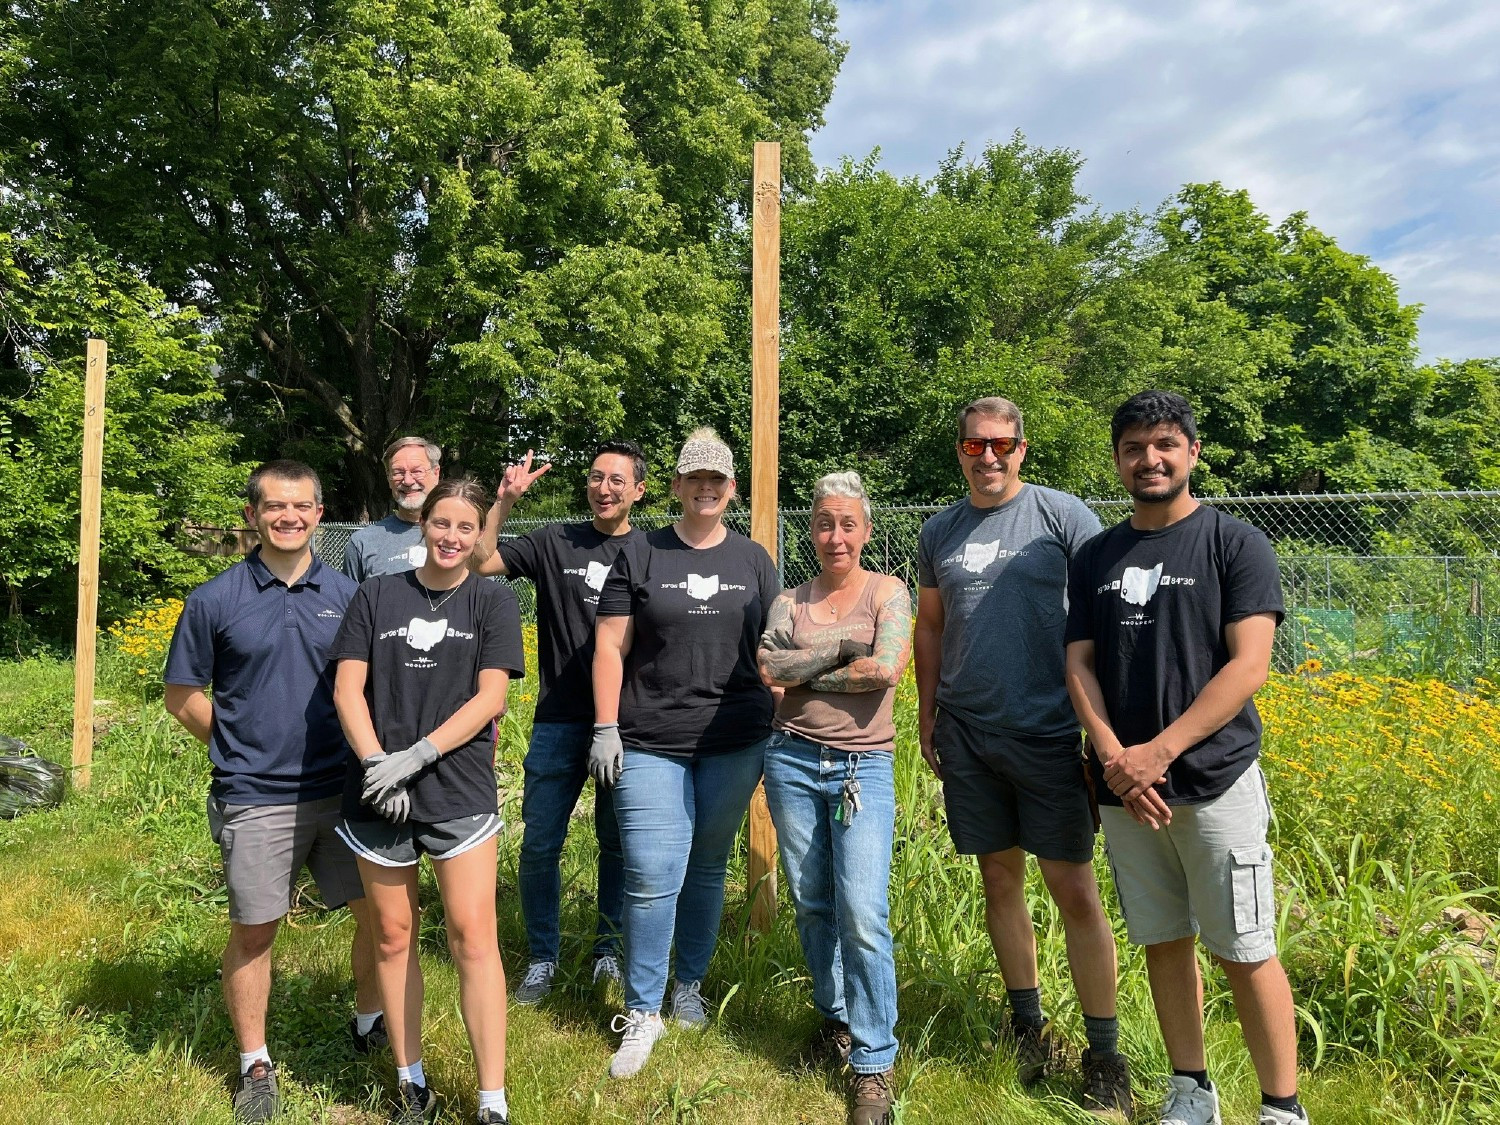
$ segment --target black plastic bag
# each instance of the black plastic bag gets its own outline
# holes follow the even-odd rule
[[[25,742],[0,735],[0,818],[9,819],[29,811],[58,807],[62,803],[65,789],[65,772],[63,768],[30,752]]]

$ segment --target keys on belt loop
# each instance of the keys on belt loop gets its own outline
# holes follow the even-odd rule
[[[857,776],[860,754],[850,753],[847,760],[846,776],[842,787],[840,805],[835,814],[835,820],[845,824],[851,823],[857,813],[861,811],[860,790],[861,786]]]

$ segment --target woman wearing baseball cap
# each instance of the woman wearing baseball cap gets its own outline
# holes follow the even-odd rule
[[[612,785],[624,857],[624,982],[626,1013],[614,1021],[623,1037],[609,1069],[614,1078],[638,1073],[666,1028],[661,1015],[674,939],[677,963],[669,1013],[679,1026],[701,1029],[708,1020],[701,988],[718,932],[728,857],[760,774],[772,716],[772,694],[758,676],[756,649],[772,603],[781,591],[776,567],[763,547],[723,525],[723,515],[735,492],[733,453],[712,429],[695,429],[681,449],[671,487],[683,511],[672,525],[649,533],[622,549],[600,595],[593,676],[596,717],[589,767],[598,785]]]

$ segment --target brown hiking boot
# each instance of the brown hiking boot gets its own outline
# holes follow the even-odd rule
[[[852,1039],[849,1027],[846,1023],[825,1017],[821,1026],[810,1039],[805,1049],[805,1057],[812,1066],[824,1066],[836,1069],[847,1064],[852,1048]]]
[[[1013,1025],[1011,1034],[1014,1044],[1018,1080],[1024,1086],[1033,1085],[1047,1075],[1055,1072],[1061,1057],[1060,1045],[1055,1037],[1051,1021],[1047,1020],[1039,1027],[1024,1025]]]
[[[1128,1061],[1123,1054],[1096,1057],[1086,1048],[1082,1055],[1081,1066],[1084,1084],[1084,1091],[1081,1099],[1083,1108],[1091,1114],[1119,1121],[1128,1120],[1133,1112],[1133,1102]]]
[[[849,1125],[893,1125],[891,1084],[893,1069],[882,1072],[863,1074],[855,1073],[851,1089],[852,1097]]]

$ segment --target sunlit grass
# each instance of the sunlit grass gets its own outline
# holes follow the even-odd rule
[[[1326,674],[1310,665],[1263,691],[1285,956],[1300,1006],[1304,1097],[1320,1123],[1485,1121],[1500,1113],[1500,1054],[1496,938],[1457,929],[1453,917],[1494,919],[1497,851],[1494,805],[1500,713],[1486,684],[1470,695],[1439,685]],[[0,1115],[41,1123],[107,1115],[111,1121],[229,1122],[226,1083],[235,1051],[218,990],[217,965],[227,927],[217,857],[204,824],[207,754],[165,718],[146,683],[144,702],[122,693],[97,746],[94,785],[55,811],[0,825]],[[588,944],[593,922],[591,821],[580,811],[564,859],[564,961],[559,989],[541,1009],[512,1010],[508,1086],[517,1122],[843,1121],[843,1085],[799,1066],[798,1049],[817,1021],[788,908],[769,935],[748,935],[743,854],[734,862],[721,944],[705,992],[722,1012],[706,1035],[670,1034],[637,1081],[608,1081],[610,1009],[589,992]],[[1003,1020],[1003,991],[982,925],[980,884],[973,864],[955,858],[943,827],[940,791],[915,752],[914,700],[909,679],[899,697],[898,832],[892,880],[903,1050],[896,1071],[904,1122],[1080,1123],[1076,1078],[1062,1077],[1023,1092],[995,1030]],[[347,1045],[349,921],[308,904],[295,911],[279,942],[268,1039],[284,1066],[288,1122],[382,1122],[390,1062],[357,1060]],[[421,939],[428,977],[426,1069],[456,1112],[473,1113],[473,1073],[431,877]],[[0,733],[27,735],[54,759],[67,760],[72,669],[60,663],[0,666]],[[500,736],[504,811],[499,902],[502,947],[512,974],[524,966],[524,942],[515,889],[520,827],[520,773],[535,682],[517,682]],[[1252,1119],[1258,1091],[1221,977],[1209,971],[1209,1054],[1229,1120]],[[1138,951],[1121,943],[1121,1027],[1145,1108],[1166,1067]],[[1081,1017],[1067,981],[1060,920],[1034,878],[1030,889],[1048,1011],[1081,1044]],[[140,684],[131,655],[106,651],[106,683]],[[1428,786],[1395,765],[1394,758],[1436,782]],[[1109,909],[1119,916],[1101,863]]]

